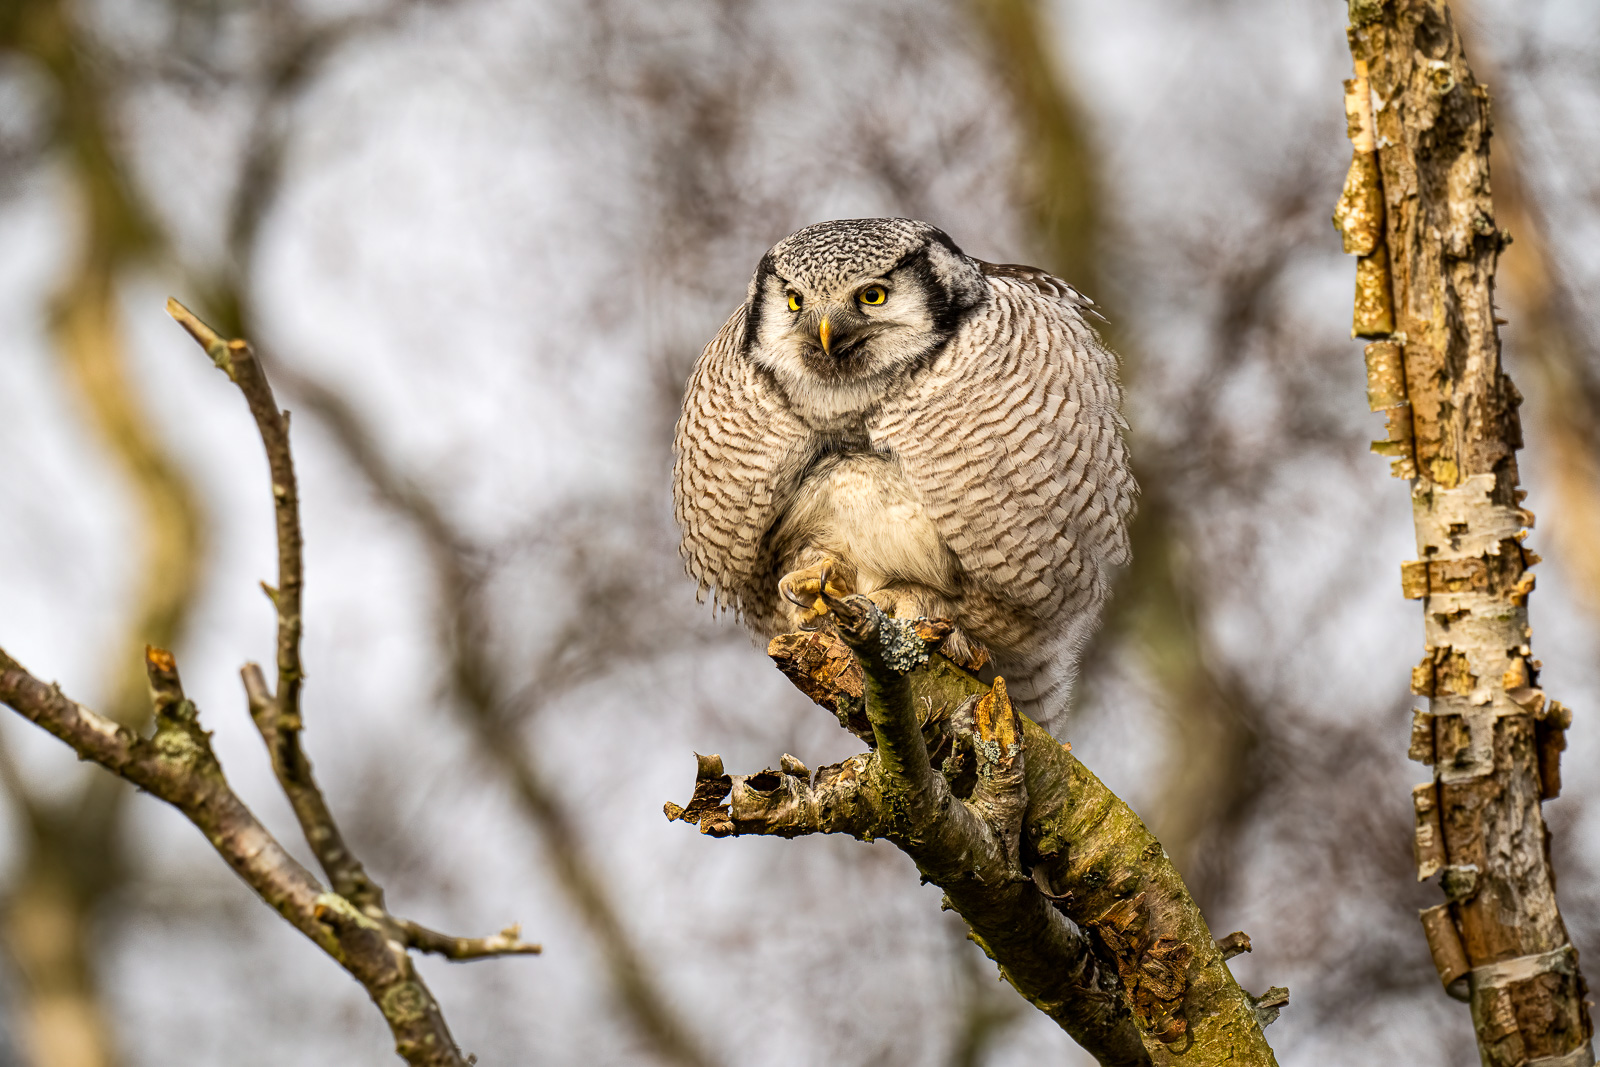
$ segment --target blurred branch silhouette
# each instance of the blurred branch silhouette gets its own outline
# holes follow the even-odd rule
[[[171,648],[181,640],[201,585],[207,554],[201,501],[152,424],[128,368],[127,341],[117,302],[118,285],[125,273],[162,255],[162,235],[118,165],[107,101],[106,61],[69,0],[24,0],[0,13],[0,49],[31,57],[52,80],[58,101],[41,146],[57,149],[73,188],[80,224],[71,263],[54,292],[52,337],[57,358],[134,499],[138,588],[117,651],[106,660],[115,665],[105,712],[118,723],[137,730],[150,721],[139,651],[145,643]],[[25,852],[3,902],[4,938],[21,977],[23,1027],[29,1058],[40,1067],[109,1067],[120,1059],[96,979],[94,922],[104,901],[123,884],[134,861],[125,848],[124,809],[130,791],[117,779],[96,773],[62,796],[44,794],[21,775],[7,776],[6,787],[23,815]]]
[[[1181,462],[1163,443],[1175,440],[1188,455],[1206,447],[1199,424],[1189,429],[1160,438],[1135,434],[1133,453],[1142,497],[1132,530],[1134,555],[1084,669],[1089,676],[1117,648],[1133,645],[1159,687],[1169,738],[1163,790],[1152,809],[1151,822],[1204,907],[1222,899],[1232,867],[1229,847],[1260,788],[1253,757],[1258,750],[1265,710],[1213,666],[1202,635],[1208,595],[1187,563],[1193,549],[1185,543],[1184,515],[1168,486],[1180,477]],[[1123,374],[1135,388],[1143,364],[1103,268],[1107,226],[1100,161],[1086,117],[1076,95],[1046,9],[1036,0],[967,0],[1022,133],[1017,167],[1020,199],[1043,264],[1107,307],[1106,334],[1122,357]],[[1253,313],[1281,262],[1269,258],[1253,274],[1225,288],[1244,316]],[[1187,410],[1192,421],[1215,407],[1196,401]],[[1219,324],[1219,335],[1236,336],[1240,323]]]
[[[278,587],[264,587],[278,614],[278,686],[273,692],[255,663],[241,671],[250,709],[304,834],[333,888],[328,892],[286,852],[229,787],[194,704],[185,697],[172,654],[150,646],[144,656],[156,732],[151,738],[77,704],[0,651],[0,700],[71,746],[77,753],[181,810],[258,895],[361,982],[391,1028],[398,1052],[409,1064],[452,1067],[469,1063],[456,1046],[437,1003],[413,967],[407,948],[417,948],[460,960],[540,952],[540,947],[520,941],[513,927],[494,938],[452,938],[395,918],[384,907],[383,893],[345,843],[298,739],[302,724],[299,707],[302,564],[297,488],[289,446],[287,416],[277,408],[270,385],[247,343],[224,340],[174,300],[168,310],[239,388],[252,412],[268,456],[276,519],[279,560]]]

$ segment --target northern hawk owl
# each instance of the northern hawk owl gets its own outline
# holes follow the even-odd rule
[[[776,244],[760,261],[744,300],[697,360],[675,433],[674,501],[688,573],[762,637],[815,625],[827,608],[821,594],[863,593],[892,615],[950,618],[958,625],[945,650],[972,663],[985,648],[1025,712],[1057,720],[1066,703],[1082,644],[1095,627],[1115,569],[1129,559],[1128,523],[1136,493],[1125,447],[1116,360],[1085,317],[1092,302],[1043,270],[974,260],[934,225],[903,219],[849,219],[810,225]]]

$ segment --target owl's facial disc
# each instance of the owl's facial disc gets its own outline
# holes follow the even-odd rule
[[[776,376],[798,411],[809,417],[831,418],[859,411],[881,401],[901,375],[929,362],[955,334],[966,316],[986,299],[987,289],[979,268],[934,227],[906,220],[868,219],[822,223],[798,232],[768,251],[751,282],[745,344],[746,357]]]
[[[880,377],[917,358],[943,337],[934,325],[920,280],[900,268],[886,274],[862,276],[827,288],[805,286],[804,282],[773,277],[777,290],[764,302],[769,311],[761,317],[765,343],[759,348],[770,368],[818,384],[848,385]]]

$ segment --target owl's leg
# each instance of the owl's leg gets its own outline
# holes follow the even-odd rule
[[[893,583],[864,594],[883,611],[897,618],[925,618],[955,621],[960,617],[955,604],[938,592],[925,586],[909,583]],[[988,650],[960,626],[956,626],[940,645],[939,651],[960,666],[976,673],[990,658]]]
[[[828,614],[827,598],[842,599],[856,592],[857,572],[854,566],[831,555],[823,555],[805,568],[789,572],[780,579],[779,590],[787,605],[790,624],[795,628],[805,630],[815,629],[822,618]]]

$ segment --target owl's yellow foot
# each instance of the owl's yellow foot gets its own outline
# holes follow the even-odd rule
[[[825,557],[811,566],[786,574],[779,582],[780,595],[795,607],[790,610],[791,621],[796,628],[806,630],[815,629],[829,612],[829,600],[837,601],[856,593],[856,572],[854,567],[832,557]]]

